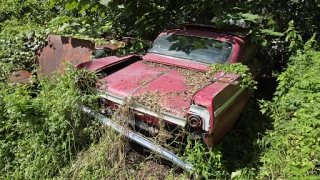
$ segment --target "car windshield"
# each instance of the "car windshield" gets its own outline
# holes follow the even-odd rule
[[[214,39],[200,37],[183,35],[171,34],[163,34],[156,39],[152,45],[148,52],[150,53],[154,53],[169,56],[186,59],[193,61],[202,62],[202,63],[211,64],[215,63],[222,64],[227,63],[230,57],[232,49],[232,44],[227,42]]]

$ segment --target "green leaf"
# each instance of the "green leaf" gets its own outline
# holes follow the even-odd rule
[[[319,180],[319,175],[309,175],[305,177],[305,179],[312,180]]]
[[[64,29],[70,26],[70,24],[69,23],[65,23],[61,26],[60,26],[58,30],[59,32],[64,31]]]
[[[50,0],[50,7],[53,7],[57,2],[57,0]]]
[[[252,22],[256,23],[256,20],[261,16],[249,13],[243,13],[245,14],[241,14],[241,15],[243,19],[243,20]]]
[[[270,29],[263,29],[262,28],[261,33],[274,36],[283,36],[283,33],[274,31]]]
[[[92,7],[91,6],[90,12],[95,12],[99,7],[100,6],[96,5]]]
[[[71,0],[72,1],[69,0],[68,1],[65,6],[67,11],[68,11],[78,8],[79,4],[79,2],[74,0],[73,1]]]
[[[79,23],[75,22],[74,22],[70,24],[72,25],[70,26],[76,26],[81,25]]]
[[[108,6],[111,1],[112,3],[112,0],[100,0],[100,3],[105,6]]]
[[[71,3],[66,3],[65,7],[67,11],[69,11],[73,9],[73,8]]]
[[[260,44],[262,47],[267,47],[268,43],[269,42],[265,39],[264,38]]]
[[[242,171],[241,170],[237,170],[237,171],[231,173],[231,179],[235,178],[236,177],[241,176]]]
[[[82,33],[86,31],[86,28],[82,28],[77,32]]]

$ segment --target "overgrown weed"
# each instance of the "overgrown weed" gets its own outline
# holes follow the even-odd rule
[[[84,93],[78,87],[78,80],[84,72],[84,70],[72,70],[67,68],[64,75],[57,75],[52,79],[42,78],[36,83],[26,85],[2,83],[0,88],[1,104],[1,113],[0,117],[1,137],[0,159],[1,174],[8,178],[27,179],[33,179],[54,177],[59,173],[60,169],[68,165],[81,150],[85,149],[92,143],[98,141],[100,124],[81,112],[78,105],[89,105],[94,107],[97,97],[89,93]],[[93,76],[87,81],[95,81],[94,74]],[[91,88],[87,86],[87,90]]]
[[[261,101],[261,111],[274,119],[273,125],[274,129],[267,132],[266,136],[263,137],[261,144],[266,148],[264,152],[261,156],[261,163],[263,163],[260,169],[259,178],[276,178],[285,179],[289,178],[296,179],[318,179],[320,174],[319,166],[320,162],[320,133],[319,126],[320,118],[319,114],[320,100],[320,84],[318,79],[319,75],[320,60],[320,53],[315,50],[314,43],[315,43],[314,36],[301,48],[298,35],[293,26],[290,22],[289,27],[287,40],[293,39],[290,42],[290,49],[293,53],[286,71],[282,72],[278,77],[279,84],[275,93],[275,95],[271,101]]]
[[[93,144],[85,151],[79,153],[76,160],[71,167],[64,176],[73,179],[128,179],[127,174],[122,170],[126,168],[126,161],[128,150],[128,145],[127,141],[118,134],[109,128],[104,128],[103,132],[100,139],[99,143]]]

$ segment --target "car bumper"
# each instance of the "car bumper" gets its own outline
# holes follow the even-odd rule
[[[173,153],[169,150],[155,143],[150,140],[139,134],[129,130],[116,123],[110,119],[104,116],[98,112],[94,110],[87,107],[82,107],[82,111],[95,117],[95,118],[99,120],[116,131],[125,136],[131,140],[155,152],[159,154],[164,158],[172,162],[182,168],[189,171],[193,169],[193,165],[183,160],[175,154]]]

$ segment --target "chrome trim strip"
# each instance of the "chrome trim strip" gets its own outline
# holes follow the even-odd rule
[[[168,112],[161,112],[161,115],[163,119],[167,121],[184,127],[187,124],[186,119]],[[155,112],[150,109],[139,104],[134,103],[132,107],[133,109],[141,112],[147,114],[151,115],[155,117],[159,117],[159,114]],[[105,93],[99,96],[101,97],[114,102],[121,105],[122,103],[123,105],[124,100],[123,98],[116,96],[113,95],[109,93]]]
[[[179,157],[167,149],[157,144],[146,138],[141,135],[126,129],[123,127],[114,122],[110,119],[97,112],[92,109],[83,106],[82,109],[84,112],[94,116],[97,119],[101,121],[106,125],[112,128],[119,133],[124,135],[130,139],[143,146],[158,153],[164,158],[172,162],[182,168],[189,171],[193,169],[193,165],[185,161],[184,161]]]
[[[245,88],[241,88],[232,96],[220,107],[214,112],[214,117],[216,117],[220,115],[224,110],[232,104],[232,102],[234,102],[239,95],[245,90]]]

